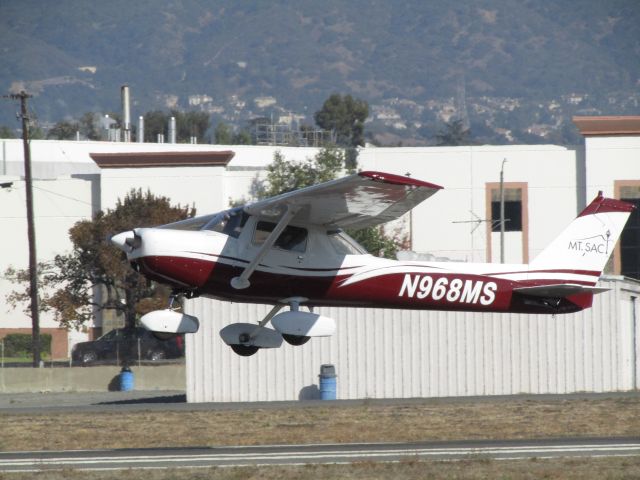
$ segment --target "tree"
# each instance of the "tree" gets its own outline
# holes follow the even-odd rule
[[[101,138],[100,132],[97,123],[96,114],[92,112],[85,112],[81,117],[78,123],[80,132],[84,137],[90,140],[100,140]]]
[[[345,150],[334,147],[326,147],[321,149],[315,157],[302,162],[293,162],[285,159],[279,150],[274,153],[274,160],[267,168],[267,175],[264,181],[255,180],[253,185],[252,192],[258,199],[266,198],[320,183],[335,179],[344,171],[350,171],[345,165],[347,161],[347,154]],[[386,235],[383,226],[378,226],[347,232],[352,236],[370,253],[388,258],[395,258],[396,253],[401,247],[404,242],[396,236],[392,237]]]
[[[214,131],[214,138],[215,144],[224,145],[232,145],[232,133],[230,127],[226,124],[222,122],[219,122],[216,127]]]
[[[193,208],[170,205],[168,198],[155,196],[148,192],[144,193],[140,190],[131,190],[123,200],[118,200],[116,208],[98,212],[92,220],[80,220],[69,231],[72,247],[71,253],[56,256],[52,262],[45,262],[41,265],[43,292],[40,308],[53,310],[57,321],[64,327],[78,327],[91,319],[95,311],[112,310],[124,315],[126,327],[134,326],[138,316],[163,306],[169,295],[168,288],[154,283],[132,269],[122,252],[107,240],[111,235],[137,227],[151,226],[172,222],[193,216],[195,212]],[[28,289],[8,294],[7,300],[14,305],[28,298]],[[9,279],[23,284],[24,271],[11,269],[4,273]]]
[[[16,137],[14,130],[13,130],[8,127],[4,125],[0,125],[0,138],[7,139],[17,138]]]
[[[206,132],[210,127],[210,117],[208,113],[192,111],[188,112],[181,112],[177,110],[171,110],[170,115],[167,116],[167,123],[172,115],[176,120],[176,141],[179,143],[189,143],[191,137],[197,137],[200,141],[204,140]]]
[[[463,120],[457,119],[449,122],[445,122],[444,129],[439,130],[435,137],[438,146],[455,146],[470,145],[473,143],[471,139],[471,133],[469,129],[464,127]]]
[[[47,139],[68,140],[72,140],[76,138],[76,133],[79,129],[79,125],[77,123],[73,123],[66,121],[60,121],[55,124],[47,133]]]
[[[232,143],[234,145],[250,145],[254,144],[253,139],[250,133],[246,130],[242,130],[233,136]]]
[[[169,140],[168,135],[170,118],[174,116],[176,123],[176,143],[189,143],[192,136],[196,137],[199,141],[203,141],[207,132],[210,127],[210,118],[207,113],[191,111],[186,113],[176,110],[172,110],[168,113],[157,110],[148,112],[144,114],[144,123],[145,127],[144,138],[145,142],[156,142],[158,134],[164,134],[165,142]]]
[[[344,165],[344,152],[340,149],[328,147],[322,149],[313,159],[308,159],[303,162],[297,162],[286,160],[280,151],[276,151],[272,162],[267,168],[267,176],[265,181],[255,180],[253,192],[258,199],[262,199],[288,192],[336,178]]]
[[[367,102],[359,99],[355,99],[350,95],[332,94],[324,103],[321,109],[315,113],[314,118],[316,123],[320,128],[332,131],[336,137],[336,142],[339,146],[348,147],[364,146],[364,123],[369,114],[369,108]]]
[[[36,125],[32,125],[29,129],[29,136],[30,140],[38,140],[46,138],[42,129]],[[21,137],[22,133],[20,133]]]
[[[144,141],[150,143],[156,143],[158,134],[163,134],[166,139],[168,124],[168,115],[162,111],[157,110],[144,113]]]

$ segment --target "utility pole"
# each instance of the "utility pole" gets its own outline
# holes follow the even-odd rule
[[[505,208],[504,175],[504,165],[507,161],[504,158],[501,166],[500,177],[500,263],[503,264],[504,262],[504,247],[505,225]]]
[[[32,340],[33,362],[33,367],[39,367],[41,359],[41,350],[38,297],[38,279],[35,234],[31,163],[29,140],[29,120],[27,105],[27,99],[33,97],[22,90],[19,94],[12,94],[3,97],[19,100],[21,105],[20,114],[22,125],[22,134],[24,154],[24,162],[26,193],[27,221],[27,229],[29,256],[30,298],[31,299],[30,306],[32,321]]]

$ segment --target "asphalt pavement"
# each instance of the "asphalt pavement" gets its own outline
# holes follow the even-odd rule
[[[640,452],[640,444],[637,438],[568,438],[564,439],[525,440],[479,440],[439,442],[302,445],[277,445],[201,448],[168,448],[30,452],[0,452],[0,472],[35,472],[56,469],[90,470],[187,468],[232,466],[343,463],[370,461],[375,462],[396,462],[405,460],[436,460],[445,461],[472,459],[518,459],[564,457],[629,456],[637,457]]]

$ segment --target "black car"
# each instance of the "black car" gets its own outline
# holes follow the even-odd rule
[[[75,345],[72,350],[72,362],[85,365],[101,361],[115,361],[119,364],[135,362],[137,359],[155,361],[166,359],[183,357],[184,353],[183,337],[179,335],[165,340],[158,339],[149,331],[140,327],[129,329],[114,329],[94,341],[82,342]]]

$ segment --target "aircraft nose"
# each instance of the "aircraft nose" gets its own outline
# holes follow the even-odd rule
[[[110,238],[111,242],[116,246],[122,250],[129,253],[132,249],[133,245],[132,245],[136,237],[134,231],[127,231],[115,235]]]

